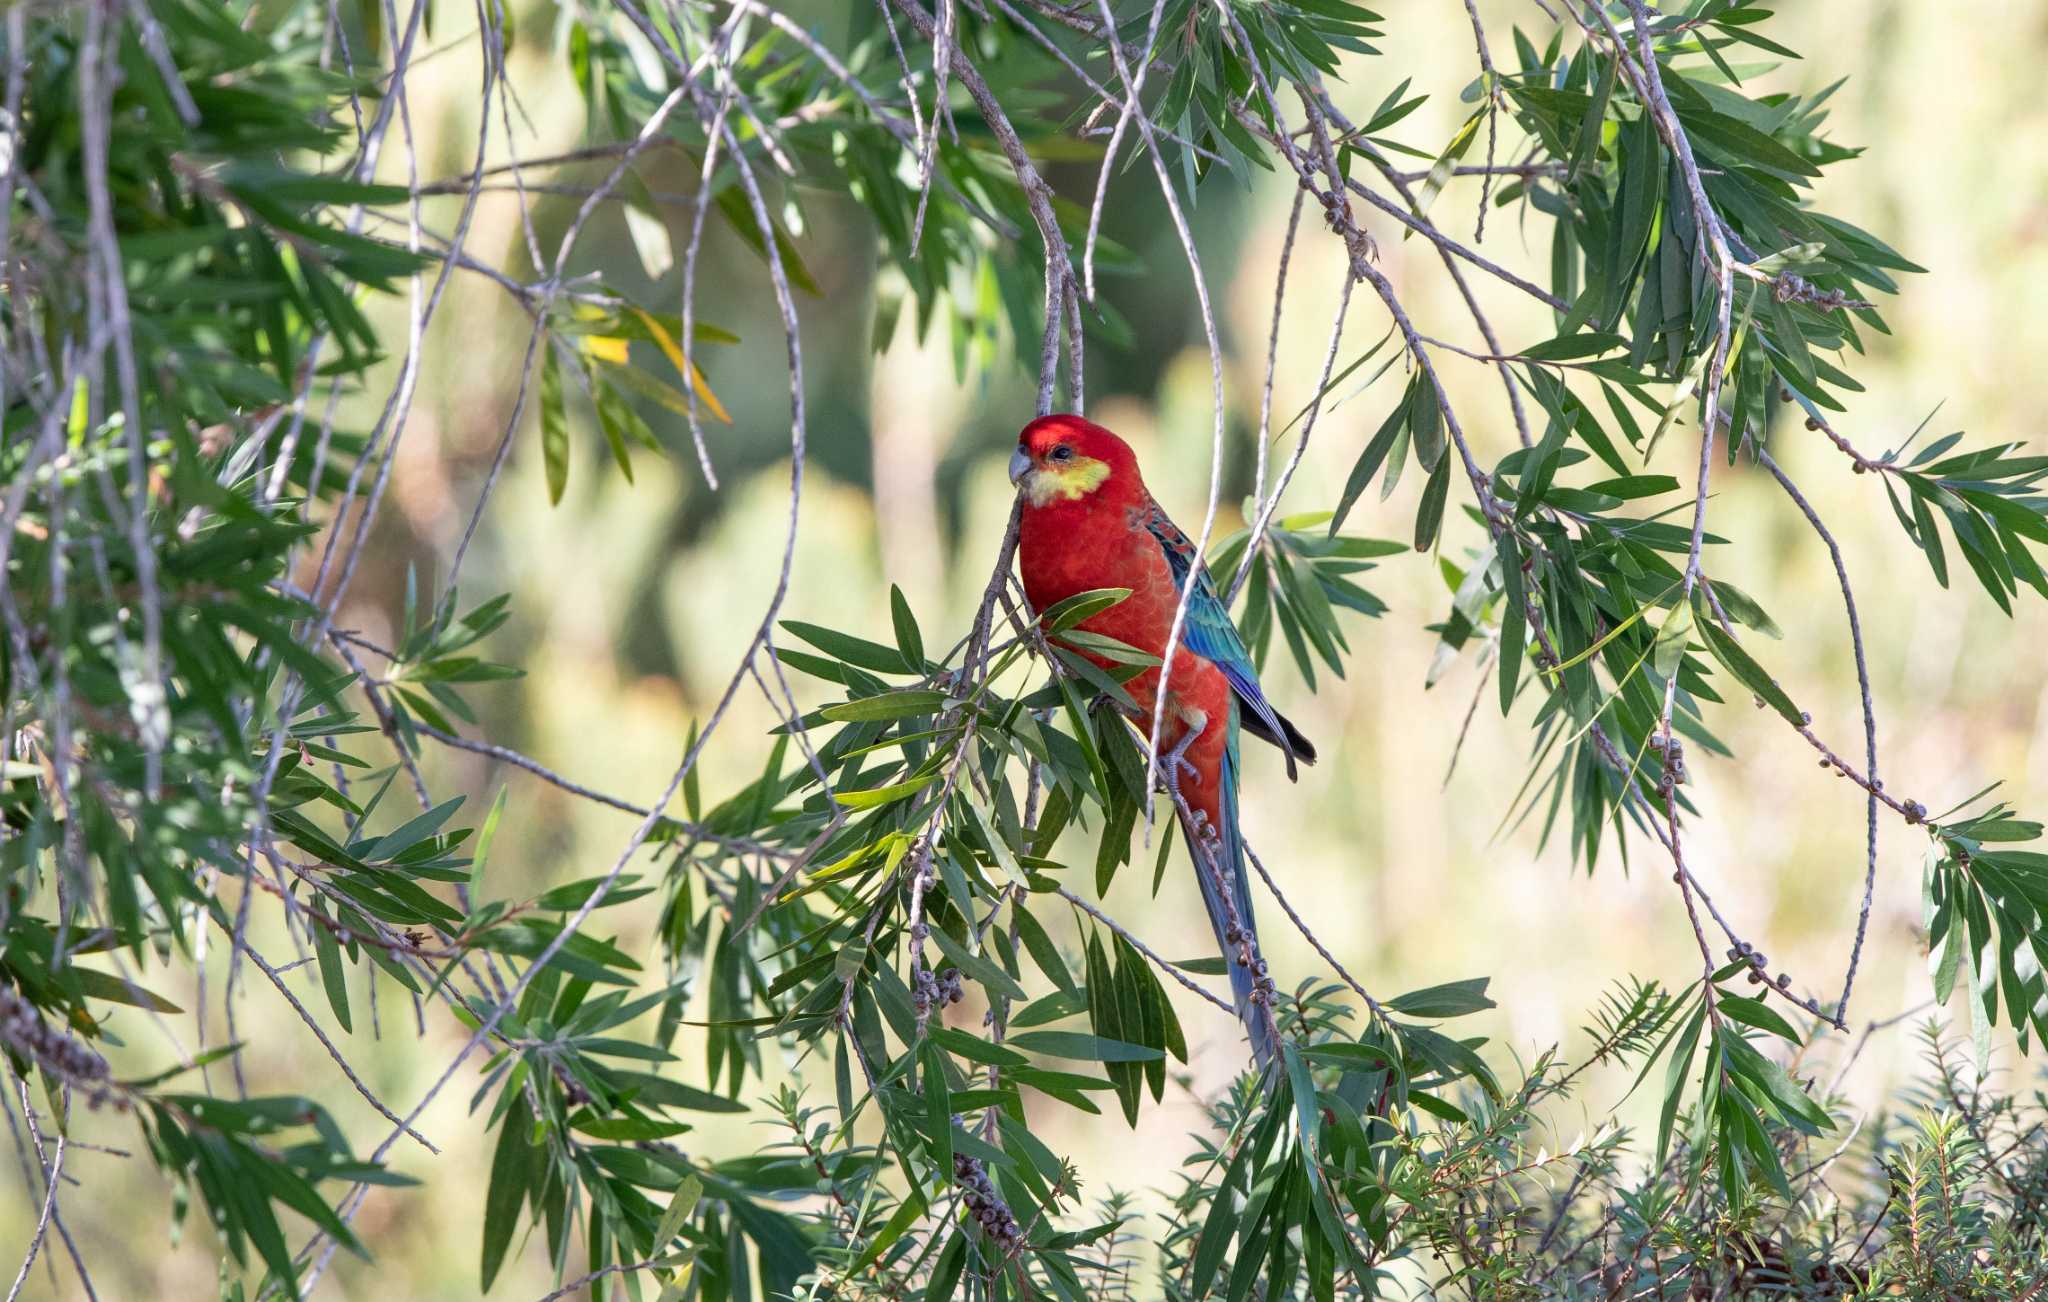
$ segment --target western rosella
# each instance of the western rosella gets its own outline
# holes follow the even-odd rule
[[[1078,416],[1059,414],[1038,418],[1024,428],[1010,462],[1010,477],[1024,492],[1018,558],[1027,598],[1039,612],[1078,592],[1126,587],[1132,595],[1078,625],[1163,659],[1188,571],[1196,575],[1170,671],[1158,769],[1195,814],[1198,827],[1181,818],[1209,917],[1225,958],[1238,1013],[1248,1028],[1256,1059],[1263,1065],[1273,1054],[1269,1020],[1251,1007],[1258,977],[1247,964],[1255,934],[1238,809],[1240,728],[1280,748],[1292,779],[1298,762],[1313,763],[1315,748],[1263,696],[1252,659],[1187,535],[1175,526],[1146,490],[1132,449],[1115,434]],[[1133,721],[1150,738],[1161,669],[1148,666],[1125,685],[1139,712]],[[1201,859],[1206,844],[1227,881],[1228,899]],[[1232,911],[1245,935],[1231,935]]]

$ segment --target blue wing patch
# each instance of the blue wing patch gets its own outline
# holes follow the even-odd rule
[[[1254,662],[1205,569],[1198,569],[1181,632],[1181,645],[1217,665],[1253,722],[1247,728],[1277,745],[1285,753],[1290,780],[1296,776],[1296,757],[1313,761],[1314,753],[1293,726],[1282,719],[1263,695]],[[1196,566],[1195,546],[1155,503],[1151,503],[1142,521],[1162,549],[1177,586],[1185,585],[1190,568]]]

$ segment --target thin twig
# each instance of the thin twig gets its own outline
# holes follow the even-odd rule
[[[1296,928],[1344,983],[1363,999],[1374,1018],[1384,1020],[1385,1014],[1380,1005],[1328,950],[1292,907],[1263,863],[1247,844],[1244,851],[1265,885]]]
[[[58,1188],[63,1178],[62,1170],[67,1138],[61,1131],[56,1138],[53,1152],[42,1172],[46,1189],[40,1212],[23,1260],[7,1296],[7,1302],[15,1302],[24,1287],[46,1235],[56,1208]],[[23,1109],[32,1109],[25,1080],[17,1076]]]
[[[1151,791],[1159,776],[1160,745],[1174,663],[1190,603],[1204,572],[1200,559],[1205,556],[1217,516],[1222,483],[1225,420],[1221,344],[1201,260],[1175,187],[1155,140],[1152,125],[1137,95],[1142,85],[1142,68],[1134,78],[1120,45],[1111,42],[1110,53],[1120,81],[1127,87],[1129,108],[1138,125],[1164,201],[1194,282],[1210,362],[1213,420],[1211,447],[1210,486],[1201,526],[1194,541],[1193,562],[1184,578],[1164,645],[1149,726],[1145,784],[1145,810],[1148,838],[1154,815]],[[1145,48],[1155,47],[1164,0],[1154,0]],[[1115,20],[1107,0],[1097,0],[1106,29],[1115,30]]]
[[[270,981],[312,1033],[358,1094],[401,1132],[438,1157],[440,1150],[409,1124],[398,1117],[361,1079],[327,1035],[317,1019],[302,1004],[276,969],[271,965],[251,946],[244,949],[245,955]]]
[[[1060,897],[1086,913],[1128,943],[1140,954],[1187,989],[1234,1017],[1237,1013],[1230,1003],[1194,981],[1170,961],[1163,958],[1147,946],[1126,928],[1082,897],[1062,885],[1056,888]]]
[[[668,1264],[668,1259],[659,1258],[628,1263],[617,1263],[599,1268],[569,1282],[539,1298],[536,1302],[558,1302],[576,1292],[611,1276],[633,1274]],[[593,1288],[592,1297],[596,1298],[596,1292]]]
[[[1859,614],[1842,551],[1819,515],[1769,453],[1758,448],[1759,461],[1802,512],[1829,551],[1843,601],[1851,639],[1864,731],[1866,771],[1861,780],[1866,792],[1866,871],[1854,940],[1844,980],[1843,991],[1834,1011],[1838,1020],[1846,1017],[1870,918],[1878,859],[1878,805],[1882,784],[1879,779],[1875,712]],[[1810,742],[1814,740],[1809,727],[1800,729]]]
[[[1488,130],[1486,164],[1481,170],[1482,180],[1481,192],[1477,206],[1475,242],[1483,242],[1485,222],[1496,172],[1495,163],[1501,93],[1482,22],[1474,0],[1465,0],[1465,6],[1473,33],[1481,69],[1482,89],[1487,105],[1487,126]]]

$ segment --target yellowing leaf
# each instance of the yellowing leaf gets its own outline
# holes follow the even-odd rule
[[[600,360],[615,365],[626,365],[629,354],[629,344],[626,339],[614,336],[584,336],[581,347],[587,354]]]
[[[929,784],[935,775],[927,775],[909,781],[861,791],[842,791],[833,793],[834,800],[842,806],[858,809],[874,808],[905,798]]]
[[[81,373],[76,378],[73,388],[72,401],[67,422],[67,434],[72,448],[81,446],[89,422],[89,391],[86,377]]]
[[[827,880],[839,878],[872,862],[878,850],[886,847],[881,870],[884,876],[894,872],[913,842],[913,838],[901,833],[892,833],[881,842],[855,851],[851,854],[811,872],[807,883],[787,889],[776,899],[784,903],[800,898],[820,889]]]
[[[631,309],[647,329],[679,374],[685,375],[700,400],[720,422],[731,424],[731,418],[711,389],[698,368],[687,360],[675,339],[659,320],[650,313],[636,307]]]
[[[900,839],[900,834],[892,834],[881,842],[861,848],[831,863],[814,870],[810,875],[812,881],[821,881],[841,876],[863,865],[885,846],[889,846],[891,857],[900,858],[901,851],[892,844]]]
[[[658,1302],[677,1302],[686,1295],[686,1288],[694,1267],[694,1261],[685,1263],[675,1271],[660,1295]]]

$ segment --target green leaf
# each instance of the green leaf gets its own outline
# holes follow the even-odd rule
[[[1415,550],[1426,553],[1434,547],[1440,529],[1447,500],[1452,458],[1440,457],[1426,484],[1418,509],[1415,528]]]
[[[555,348],[544,340],[540,396],[540,414],[545,475],[550,505],[559,504],[564,492],[569,471],[569,445],[560,372]]]
[[[1389,1050],[1375,1045],[1332,1041],[1308,1047],[1303,1053],[1312,1061],[1338,1066],[1352,1071],[1370,1071],[1398,1068],[1401,1064]]]
[[[1613,351],[1625,346],[1626,341],[1616,334],[1593,331],[1557,335],[1522,350],[1520,356],[1533,360],[1558,361],[1577,360]]]
[[[1737,119],[1708,109],[1695,90],[1690,95],[1676,92],[1692,89],[1683,77],[1666,77],[1667,82],[1674,91],[1673,100],[1681,124],[1696,146],[1704,144],[1710,153],[1734,162],[1746,163],[1778,173],[1796,177],[1818,177],[1819,169],[1779,140]]]
[[[1479,128],[1482,122],[1493,110],[1490,103],[1470,116],[1436,159],[1417,193],[1414,210],[1418,217],[1424,215],[1454,174],[1454,166],[1480,134]]]
[[[959,1029],[934,1025],[927,1032],[932,1042],[971,1061],[1007,1068],[1029,1067],[1031,1060],[1024,1055],[1004,1045],[998,1045]]]
[[[748,198],[738,183],[730,182],[715,195],[717,204],[731,228],[746,245],[767,260],[767,247]],[[770,224],[778,260],[791,286],[814,297],[822,296],[822,290],[805,265],[793,241],[780,224],[773,221],[771,216]]]
[[[695,1174],[685,1177],[678,1187],[661,1219],[653,1239],[654,1250],[658,1253],[663,1252],[679,1233],[694,1211],[703,1191],[702,1181]]]
[[[632,1071],[614,1071],[610,1074],[622,1087],[636,1090],[635,1100],[648,1106],[681,1108],[686,1110],[725,1114],[743,1114],[749,1110],[746,1103],[687,1085],[668,1076]]]
[[[1669,612],[1658,629],[1652,648],[1652,666],[1660,676],[1668,679],[1677,673],[1687,648],[1694,624],[1693,610],[1691,604],[1681,603]]]
[[[1054,644],[1051,650],[1061,666],[1121,707],[1134,712],[1140,708],[1119,680],[1079,653]],[[1131,666],[1125,666],[1119,671],[1127,678],[1141,671]]]
[[[1442,414],[1435,385],[1430,380],[1427,372],[1418,367],[1417,381],[1408,392],[1409,409],[1408,424],[1418,463],[1425,472],[1436,472],[1444,453],[1446,445]]]
[[[352,847],[359,858],[366,863],[396,860],[437,833],[464,802],[464,797],[454,797],[420,814],[391,832]]]
[[[936,1169],[942,1172],[951,1172],[953,1165],[953,1110],[943,1068],[943,1053],[934,1042],[927,1040],[920,1053],[922,1082],[926,1121],[925,1132],[930,1142],[929,1153]]]
[[[515,1230],[521,1206],[525,1200],[533,1162],[527,1141],[533,1118],[522,1096],[515,1099],[500,1125],[500,1133],[491,1168],[483,1210],[483,1232],[480,1277],[482,1291],[488,1292],[501,1266]]]
[[[1161,1050],[1078,1032],[1047,1030],[1033,1030],[1010,1036],[1008,1043],[1012,1048],[1064,1058],[1111,1063],[1137,1063],[1162,1058]]]
[[[858,1278],[930,1210],[922,1191],[914,1190],[901,1202],[886,1224],[874,1235],[848,1272],[849,1276]]]
[[[1666,1080],[1660,1110],[1656,1164],[1661,1168],[1668,1150],[1671,1131],[1682,1095],[1685,1081],[1706,1016],[1706,1008],[1703,1000],[1679,1031],[1667,1062]]]
[[[1947,898],[1929,920],[1930,964],[1932,971],[1934,992],[1939,1003],[1946,1004],[1952,995],[1961,960],[1967,947],[1962,922],[1952,895],[1958,886],[1950,885]]]
[[[1499,558],[1503,587],[1497,669],[1498,698],[1503,717],[1510,713],[1518,684],[1521,659],[1525,648],[1528,623],[1522,563],[1519,545],[1512,530],[1503,530],[1499,536]]]
[[[903,657],[905,669],[912,673],[922,673],[924,665],[924,651],[921,633],[907,600],[898,586],[892,583],[890,590],[892,620],[899,650]]]
[[[153,1088],[185,1073],[224,1059],[239,1051],[243,1046],[242,1042],[231,1042],[194,1054],[190,1063],[181,1063],[151,1076],[122,1082],[129,1089],[137,1092]]]
[[[986,957],[970,951],[964,943],[956,939],[943,927],[935,927],[929,930],[930,938],[946,956],[968,976],[987,988],[1012,999],[1022,1000],[1028,997],[1024,989],[995,963]],[[967,902],[962,901],[961,906],[966,908]]]
[[[1608,103],[1616,81],[1620,58],[1611,57],[1601,61],[1601,75],[1595,92],[1589,101],[1581,122],[1566,181],[1567,186],[1576,185],[1586,166],[1593,161],[1600,144]]]
[[[1372,481],[1385,461],[1399,434],[1405,430],[1410,403],[1406,395],[1397,403],[1355,464],[1329,521],[1327,536],[1334,538],[1357,500]]]
[[[967,1237],[965,1229],[955,1229],[933,1269],[922,1296],[924,1302],[950,1302],[961,1278],[966,1263]]]
[[[1926,556],[1939,585],[1946,588],[1948,584],[1948,574],[1944,546],[1927,502],[1927,495],[1915,487],[1920,482],[1911,477],[1905,477],[1909,488],[1916,488],[1910,494],[1914,522],[1918,544]]]
[[[1075,1016],[1088,1011],[1085,996],[1079,991],[1072,992],[1059,990],[1035,1000],[1012,1015],[1009,1025],[1019,1029],[1037,1026]]]
[[[1086,991],[1090,1024],[1097,1038],[1115,1039],[1125,1034],[1125,1011],[1116,979],[1098,931],[1090,930],[1086,944]],[[1114,1086],[1127,1123],[1135,1129],[1141,1106],[1142,1070],[1129,1062],[1107,1064],[1106,1073]],[[1133,1009],[1133,1024],[1139,1020]]]
[[[1724,1015],[1736,1021],[1778,1035],[1795,1044],[1801,1043],[1801,1038],[1794,1028],[1777,1012],[1762,1001],[1723,992],[1718,997],[1718,1007]]]
[[[1658,474],[1641,474],[1610,478],[1586,485],[1585,491],[1626,501],[1655,496],[1676,490],[1679,482],[1673,476]],[[1716,583],[1717,589],[1728,586]]]
[[[1318,1095],[1308,1068],[1295,1041],[1289,1039],[1282,1042],[1282,1056],[1296,1113],[1304,1161],[1312,1161],[1311,1155],[1316,1153],[1322,1111]]]
[[[783,620],[779,626],[830,656],[847,664],[878,673],[898,675],[906,673],[901,653],[897,648],[870,641],[824,627],[795,620]]]
[[[1079,990],[1070,971],[1051,938],[1038,921],[1019,901],[1013,899],[1012,912],[1020,939],[1043,973],[1064,992],[1072,994]]]
[[[929,689],[906,689],[862,698],[822,708],[820,712],[826,719],[838,722],[858,722],[896,719],[933,713],[948,704],[949,698],[946,693]]]
[[[345,1032],[352,1032],[346,976],[339,945],[326,921],[327,915],[324,908],[315,905],[316,923],[311,927],[318,965],[325,993],[338,1022]]]
[[[1711,653],[1724,668],[1754,694],[1763,700],[1794,726],[1804,726],[1806,721],[1803,713],[1768,673],[1711,617],[1703,617],[1697,622]]]
[[[1451,1079],[1469,1077],[1479,1084],[1490,1098],[1498,1101],[1502,1095],[1499,1084],[1491,1071],[1470,1045],[1420,1025],[1401,1023],[1396,1025],[1403,1044],[1432,1069]]]
[[[1111,587],[1079,592],[1057,602],[1041,614],[1040,623],[1048,635],[1067,630],[1123,601],[1131,595],[1131,589]]]
[[[73,963],[64,974],[83,997],[109,1001],[169,1014],[178,1014],[183,1011],[178,1005],[123,978]]]
[[[1782,1066],[1763,1055],[1739,1035],[1724,1026],[1716,1039],[1729,1071],[1756,1086],[1788,1121],[1812,1134],[1833,1129],[1834,1123],[1824,1108],[1793,1080]]]
[[[1239,1223],[1239,1199],[1233,1186],[1242,1165],[1251,1154],[1252,1145],[1242,1144],[1218,1187],[1199,1235],[1192,1265],[1192,1296],[1208,1297],[1210,1283],[1223,1261]]]
[[[1727,582],[1716,580],[1708,584],[1715,598],[1731,618],[1774,639],[1782,639],[1783,631],[1758,602],[1746,593]]]
[[[1407,993],[1385,1001],[1385,1007],[1408,1015],[1438,1018],[1458,1017],[1498,1006],[1485,994],[1490,978],[1480,977],[1432,986]]]
[[[478,833],[469,879],[469,886],[472,892],[478,891],[482,884],[483,874],[507,800],[509,787],[502,785]]]
[[[626,440],[629,435],[637,441],[659,448],[659,443],[631,405],[611,386],[600,381],[593,381],[591,391],[600,426],[616,465],[629,484],[633,482],[631,455]]]
[[[1067,646],[1091,656],[1117,664],[1147,667],[1161,665],[1160,657],[1131,646],[1117,639],[1087,630],[1075,628],[1062,631],[1057,640]]]

